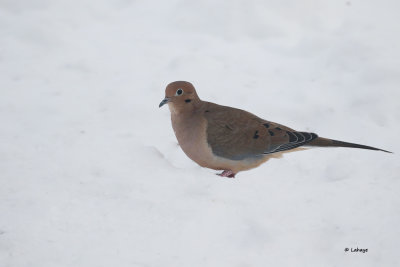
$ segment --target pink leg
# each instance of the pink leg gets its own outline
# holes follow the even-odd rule
[[[235,173],[230,170],[225,170],[221,173],[216,175],[218,175],[222,177],[233,178],[235,177]]]

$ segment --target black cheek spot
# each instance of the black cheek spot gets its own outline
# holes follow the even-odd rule
[[[191,101],[191,99],[186,99],[185,101],[186,103],[190,103]]]
[[[255,139],[259,138],[258,131],[255,131],[253,138]]]
[[[274,132],[273,132],[270,130],[268,131],[271,136],[274,136]]]
[[[271,126],[267,123],[263,124],[266,128],[269,128]]]

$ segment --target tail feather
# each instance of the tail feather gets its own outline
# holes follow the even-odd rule
[[[307,146],[327,147],[344,147],[355,148],[372,150],[381,151],[389,153],[394,153],[392,152],[381,149],[369,146],[358,144],[346,142],[330,139],[319,137],[307,144]]]

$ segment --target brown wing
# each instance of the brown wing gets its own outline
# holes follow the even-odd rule
[[[267,154],[275,153],[295,148],[305,144],[318,137],[316,134],[311,133],[297,132],[285,126],[264,120],[248,112],[242,110],[224,106],[217,105],[212,103],[207,103],[201,110],[208,123],[207,128],[207,141],[215,155],[234,160],[239,160],[254,157],[258,157]]]

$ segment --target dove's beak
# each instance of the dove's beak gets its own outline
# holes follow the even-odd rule
[[[161,102],[159,105],[159,107],[161,107],[170,101],[170,98],[169,97],[165,97]]]

